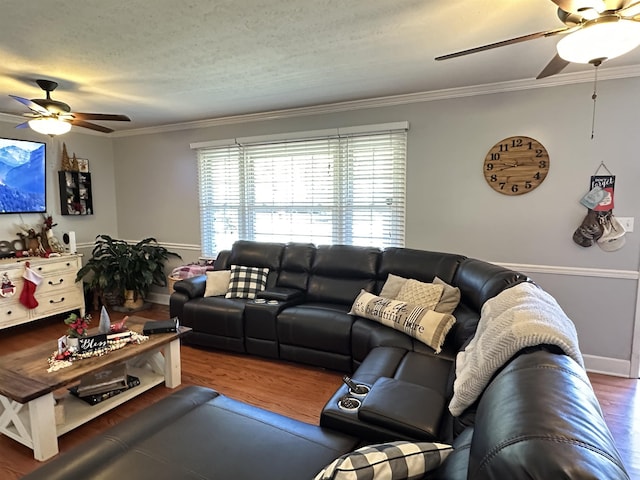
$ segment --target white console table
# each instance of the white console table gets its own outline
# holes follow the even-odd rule
[[[75,281],[77,273],[81,266],[81,255],[75,254],[63,254],[58,257],[47,258],[33,257],[5,259],[0,260],[0,279],[6,274],[16,288],[14,296],[0,296],[0,329],[26,323],[56,314],[79,309],[82,316],[85,314],[83,283]],[[45,278],[36,288],[34,295],[38,303],[37,308],[29,309],[20,303],[19,298],[24,286],[23,276],[27,261],[31,268]]]

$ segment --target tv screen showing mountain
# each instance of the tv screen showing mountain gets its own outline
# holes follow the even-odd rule
[[[42,142],[23,140],[0,138],[0,213],[46,213],[46,176],[45,172],[46,156],[46,144]]]

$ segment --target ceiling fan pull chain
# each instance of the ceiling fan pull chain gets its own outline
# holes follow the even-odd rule
[[[595,124],[596,108],[597,90],[598,70],[598,66],[600,66],[596,64],[594,65],[595,69],[594,86],[594,90],[592,95],[593,105],[592,120],[591,139],[595,138],[594,137]]]

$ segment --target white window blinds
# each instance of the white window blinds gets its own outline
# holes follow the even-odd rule
[[[230,248],[234,241],[240,239],[281,242],[309,242],[317,244],[341,244],[386,246],[404,246],[405,216],[406,127],[366,133],[359,127],[348,133],[325,134],[321,137],[275,141],[268,139],[242,143],[242,138],[232,145],[192,145],[198,152],[202,248],[203,256],[214,257],[220,250]]]

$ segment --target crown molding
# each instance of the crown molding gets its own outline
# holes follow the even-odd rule
[[[594,75],[592,70],[582,72],[559,74],[542,79],[527,79],[447,89],[373,98],[296,108],[222,117],[190,122],[160,126],[119,131],[112,133],[111,137],[124,137],[148,134],[152,134],[189,129],[206,128],[225,125],[290,118],[304,116],[336,113],[363,109],[384,107],[483,95],[552,87],[590,82],[594,81]],[[598,77],[600,81],[640,77],[640,65],[603,69],[598,71]]]
[[[372,98],[303,107],[221,117],[204,120],[116,131],[107,135],[90,131],[82,133],[106,136],[113,138],[134,136],[200,128],[207,128],[225,125],[282,119],[295,117],[326,114],[372,108],[386,107],[475,96],[569,85],[594,81],[593,69],[580,72],[554,75],[543,79],[527,79],[470,86]],[[626,67],[606,68],[598,70],[598,77],[600,81],[640,77],[640,65]],[[23,117],[0,112],[0,121],[17,124],[23,121]]]

